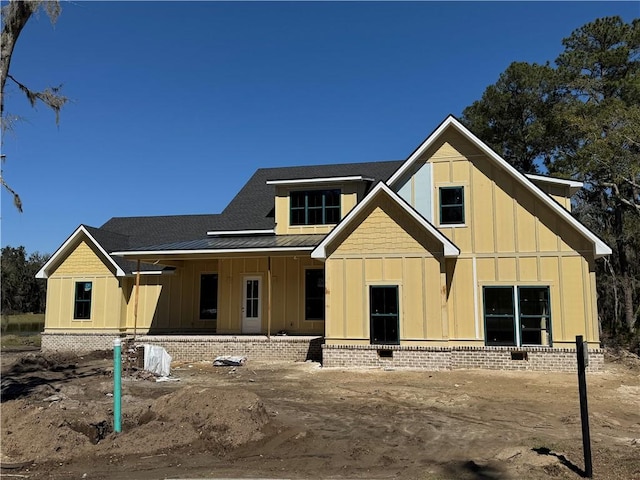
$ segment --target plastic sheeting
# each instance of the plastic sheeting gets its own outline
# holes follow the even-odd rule
[[[247,361],[246,357],[242,356],[219,356],[214,359],[213,366],[242,366]]]
[[[144,370],[151,372],[162,377],[170,376],[170,366],[172,358],[163,347],[154,345],[144,344]]]

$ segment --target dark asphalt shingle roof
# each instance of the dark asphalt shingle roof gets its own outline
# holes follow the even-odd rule
[[[265,184],[269,180],[283,180],[353,176],[361,175],[373,179],[372,186],[378,181],[388,179],[404,161],[379,162],[302,166],[258,169],[236,196],[222,212],[220,229],[227,230],[267,229],[274,228],[274,219],[273,214],[275,191],[275,186]]]
[[[333,177],[360,176],[373,179],[369,188],[381,180],[386,180],[402,165],[403,161],[384,161],[270,168],[259,168],[222,212],[215,214],[125,217],[113,217],[98,228],[85,226],[98,243],[109,253],[117,251],[144,250],[242,248],[276,248],[280,246],[304,247],[317,245],[324,235],[286,236],[221,237],[207,237],[207,231],[232,231],[273,229],[275,225],[274,215],[275,185],[267,185],[267,180],[286,180]],[[130,272],[135,268],[135,262],[112,256],[113,260],[125,271]],[[160,268],[145,265],[144,269],[156,270]]]

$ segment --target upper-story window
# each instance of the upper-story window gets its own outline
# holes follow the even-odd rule
[[[291,225],[316,225],[335,224],[339,222],[341,209],[340,204],[340,189],[333,189],[329,190],[293,191],[290,194],[291,208],[290,206]]]
[[[464,187],[460,186],[456,186],[454,187],[440,187],[439,192],[440,202],[440,225],[457,224],[465,224],[464,205]]]

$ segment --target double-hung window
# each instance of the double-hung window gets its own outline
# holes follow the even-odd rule
[[[92,287],[92,282],[75,282],[74,319],[87,320],[91,318]]]
[[[340,218],[340,189],[332,189],[328,190],[294,191],[290,192],[290,225],[318,225],[335,224],[339,222]]]
[[[439,192],[440,218],[440,225],[453,225],[458,224],[460,225],[465,223],[464,198],[464,187],[460,186],[454,186],[450,187],[440,187]]]
[[[527,286],[514,287],[508,286],[485,286],[483,290],[485,330],[485,340],[487,345],[500,346],[552,345],[550,308],[549,287]]]

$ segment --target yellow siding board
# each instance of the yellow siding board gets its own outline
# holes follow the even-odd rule
[[[504,174],[496,169],[496,187],[494,191],[495,197],[495,205],[496,213],[493,221],[496,223],[496,237],[497,251],[501,253],[509,253],[515,251],[515,223],[513,205],[513,181]]]
[[[455,338],[474,338],[475,334],[473,297],[473,278],[472,263],[471,259],[459,259],[456,263],[454,279],[452,287],[452,292],[449,299],[453,301],[453,322],[449,319],[452,330],[451,336]]]
[[[366,264],[365,275],[365,280],[368,282],[380,282],[383,278],[383,259],[379,257],[375,258],[368,258],[365,260]]]
[[[480,283],[485,282],[492,282],[496,281],[496,258],[477,258],[477,278]]]
[[[565,341],[575,340],[575,335],[584,335],[585,331],[584,320],[585,316],[584,305],[584,296],[585,292],[583,287],[582,278],[581,257],[564,257],[561,259],[562,267],[562,278],[563,282],[562,289],[563,300],[562,311],[562,317],[564,321],[564,338],[558,339]]]
[[[441,290],[444,286],[440,284],[440,262],[432,257],[424,259],[425,282],[423,286],[423,294],[426,298],[425,313],[426,331],[425,338],[432,339],[437,339],[442,338],[443,333],[442,328],[442,292]]]
[[[344,260],[340,259],[327,259],[325,270],[327,288],[328,290],[326,298],[326,336],[333,338],[341,338],[345,336],[346,332],[346,320],[344,315],[345,309],[345,296],[346,288],[344,282],[345,273],[344,268]]]
[[[538,281],[538,262],[536,257],[521,257],[519,260],[519,282],[534,282]]]
[[[345,266],[346,292],[345,300],[346,304],[346,335],[350,338],[360,338],[365,336],[362,325],[364,317],[368,312],[363,311],[363,298],[365,298],[365,286],[363,282],[362,267],[362,259],[345,259]]]
[[[530,212],[534,211],[532,195],[521,193],[518,196],[519,202],[516,202],[517,245],[517,252],[537,252],[536,235],[536,217]]]
[[[502,257],[497,259],[498,265],[498,281],[503,282],[516,282],[517,278],[517,263],[515,258],[511,257]]]
[[[402,325],[401,332],[403,338],[425,338],[426,332],[424,328],[426,312],[424,310],[424,301],[425,287],[423,283],[423,267],[421,258],[407,258],[404,262],[403,274],[404,278],[402,290],[401,319]]]
[[[385,281],[401,282],[403,275],[403,262],[402,258],[386,258],[383,260],[384,280]]]
[[[469,190],[471,197],[470,202],[473,206],[473,214],[471,218],[471,225],[476,253],[492,253],[496,250],[493,224],[493,220],[497,218],[493,208],[493,184],[484,171],[478,168],[473,168],[472,178],[473,182]],[[480,165],[489,173],[491,170],[489,166],[484,163]]]

